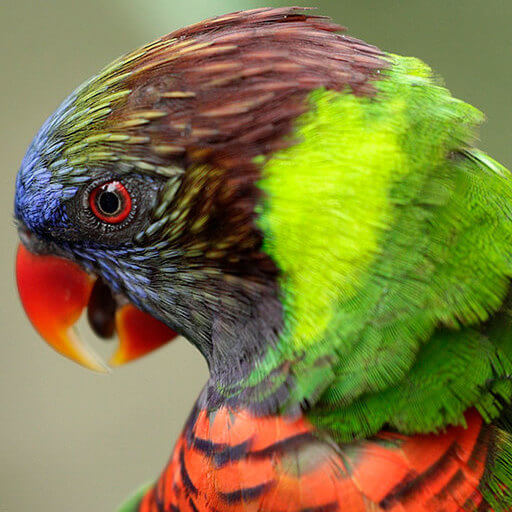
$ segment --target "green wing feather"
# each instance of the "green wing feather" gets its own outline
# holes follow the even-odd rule
[[[364,340],[374,340],[368,348],[363,346],[366,358],[350,357],[338,364],[336,377],[311,415],[314,421],[334,431],[342,440],[357,435],[370,435],[387,423],[404,433],[430,432],[461,421],[463,412],[470,406],[476,405],[484,417],[489,420],[497,416],[500,410],[498,397],[511,398],[512,387],[507,378],[512,369],[512,323],[506,308],[489,319],[489,314],[500,307],[509,285],[510,268],[509,253],[511,229],[510,183],[503,184],[504,176],[491,170],[478,153],[467,153],[456,157],[450,166],[456,177],[454,190],[447,204],[437,209],[429,224],[429,233],[424,235],[424,250],[428,257],[416,268],[419,274],[412,286],[417,287],[403,302],[403,309],[394,309],[401,298],[403,277],[390,283],[385,297],[387,304],[375,310],[374,322],[361,331]],[[412,365],[401,372],[405,365],[397,341],[406,341],[413,355]],[[423,266],[432,263],[428,280],[419,280]],[[389,305],[388,315],[378,315]],[[423,242],[418,238],[416,248]],[[423,342],[416,351],[417,342]]]

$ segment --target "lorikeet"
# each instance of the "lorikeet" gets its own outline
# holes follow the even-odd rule
[[[422,61],[390,54],[344,34],[330,20],[293,7],[237,12],[178,30],[118,60],[73,92],[40,129],[22,163],[16,182],[15,212],[21,240],[17,263],[18,283],[23,305],[39,333],[60,352],[95,370],[104,367],[82,344],[71,328],[86,305],[92,328],[104,338],[118,333],[121,347],[113,357],[114,365],[133,359],[182,334],[199,349],[209,363],[210,377],[158,482],[135,495],[121,510],[147,512],[179,511],[352,512],[377,511],[435,512],[512,510],[512,292],[512,177],[505,168],[472,146],[482,113],[451,95]]]

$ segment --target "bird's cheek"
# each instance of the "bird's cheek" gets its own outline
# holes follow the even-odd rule
[[[84,271],[75,263],[60,257],[49,255],[38,255],[31,252],[21,243],[17,253],[16,269],[17,283],[22,304],[32,324],[45,341],[61,354],[90,369],[102,372],[108,371],[108,367],[91,348],[80,340],[74,327],[90,301],[95,279]],[[115,330],[119,339],[119,346],[110,361],[111,365],[117,366],[141,356],[159,347],[176,337],[176,333],[162,323],[131,305],[127,304],[112,311]]]

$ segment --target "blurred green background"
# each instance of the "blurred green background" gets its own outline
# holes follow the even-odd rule
[[[185,24],[230,11],[267,5],[284,5],[280,2],[237,0],[116,0],[60,1],[0,0],[1,76],[0,87],[1,223],[1,274],[0,321],[2,332],[0,347],[0,511],[112,512],[123,498],[138,485],[157,476],[206,377],[206,368],[194,349],[181,340],[135,364],[121,369],[106,377],[91,374],[54,354],[33,332],[23,314],[16,295],[13,274],[16,237],[12,220],[12,202],[15,174],[24,151],[38,127],[72,89],[118,55]],[[512,133],[509,117],[512,110],[512,2],[508,0],[323,0],[293,2],[298,5],[315,5],[349,29],[350,33],[390,51],[420,57],[442,75],[452,92],[486,112],[489,121],[482,130],[480,146],[507,166],[512,167]]]

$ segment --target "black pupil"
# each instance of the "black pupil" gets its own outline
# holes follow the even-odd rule
[[[113,215],[118,213],[121,208],[121,199],[116,192],[105,190],[100,192],[97,199],[97,203],[100,210],[103,214],[108,215]]]

